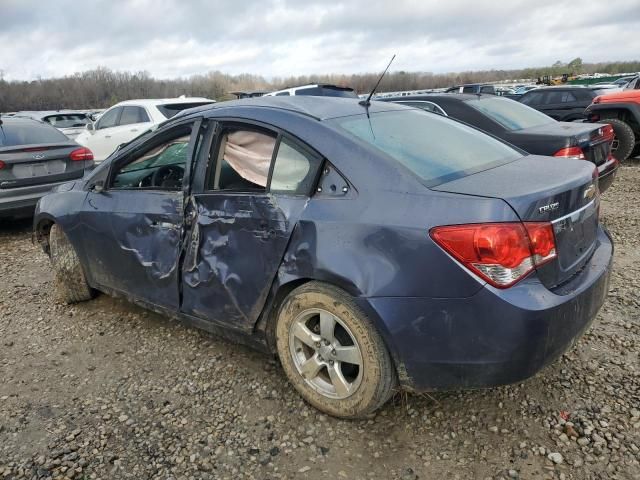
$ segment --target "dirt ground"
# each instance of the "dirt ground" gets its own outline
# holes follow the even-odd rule
[[[640,479],[640,166],[637,159],[622,167],[612,188],[604,195],[602,216],[616,243],[615,265],[609,297],[593,327],[565,356],[529,381],[517,385],[481,391],[396,396],[375,417],[365,421],[341,421],[322,415],[301,401],[273,359],[103,295],[74,307],[58,303],[52,291],[52,276],[47,257],[30,242],[30,222],[0,223],[0,479],[28,478],[131,479],[547,479]]]

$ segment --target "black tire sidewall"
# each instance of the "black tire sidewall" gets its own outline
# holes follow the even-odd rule
[[[322,284],[308,284],[295,290],[285,299],[278,313],[276,329],[276,343],[279,358],[288,379],[305,400],[316,408],[333,416],[344,418],[359,418],[367,415],[387,401],[395,384],[395,374],[390,357],[379,335],[368,318],[349,298],[345,292]],[[363,358],[363,377],[355,393],[344,399],[333,399],[325,396],[313,389],[299,373],[293,361],[289,348],[289,332],[292,324],[301,311],[312,308],[325,309],[337,316],[349,327],[357,342]]]
[[[604,118],[600,120],[603,123],[608,123],[612,126],[619,145],[617,150],[611,154],[619,161],[622,162],[628,159],[635,147],[635,135],[632,128],[625,122],[616,118]]]

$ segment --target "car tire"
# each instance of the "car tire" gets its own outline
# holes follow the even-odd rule
[[[391,396],[397,383],[397,375],[387,348],[372,322],[345,291],[330,285],[318,282],[310,282],[290,292],[283,302],[278,312],[276,328],[276,345],[281,364],[289,380],[305,400],[320,411],[339,418],[364,418],[383,405]]]
[[[71,304],[91,299],[93,293],[87,282],[79,259],[73,247],[62,230],[57,224],[53,224],[50,229],[49,236],[50,258],[53,268],[55,276],[55,285],[57,293],[64,302]]]
[[[603,118],[599,121],[602,123],[609,123],[613,128],[615,136],[613,141],[611,154],[620,162],[627,160],[631,154],[635,146],[635,135],[633,129],[625,122],[616,118]]]

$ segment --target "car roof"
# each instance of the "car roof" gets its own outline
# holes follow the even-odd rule
[[[173,117],[175,118],[202,112],[215,112],[222,109],[249,108],[261,108],[292,112],[308,116],[322,121],[334,118],[365,114],[368,110],[359,103],[364,101],[358,98],[330,97],[298,96],[265,96],[259,97],[226,101],[187,110]],[[407,106],[391,105],[387,102],[383,102],[372,100],[368,109],[370,113],[385,111],[407,109]]]
[[[76,110],[51,110],[49,111],[20,111],[15,113],[15,116],[29,117],[39,119],[43,119],[46,117],[56,115],[82,115],[87,116],[87,112]]]

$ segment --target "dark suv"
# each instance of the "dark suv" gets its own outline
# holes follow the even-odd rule
[[[522,103],[540,111],[559,121],[572,121],[586,118],[584,112],[585,108],[590,105],[595,97],[604,93],[604,91],[597,88],[592,88],[576,86],[563,86],[561,87],[544,87],[529,91],[522,95],[518,100]]]

